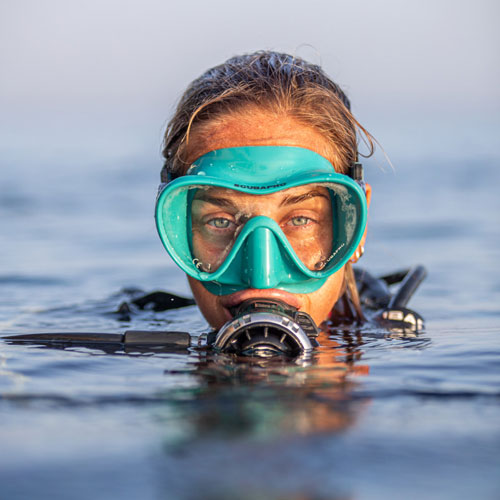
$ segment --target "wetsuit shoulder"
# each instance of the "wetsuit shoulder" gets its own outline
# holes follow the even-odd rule
[[[407,303],[414,292],[425,276],[425,270],[421,265],[415,268],[403,270],[379,277],[374,276],[363,268],[354,268],[355,281],[364,318],[359,318],[350,295],[346,291],[335,305],[330,316],[330,320],[333,326],[343,325],[358,324],[365,322],[371,323],[391,331],[406,331],[416,332],[424,330],[424,322],[422,317],[416,312],[407,307]],[[400,284],[393,294],[389,287]]]

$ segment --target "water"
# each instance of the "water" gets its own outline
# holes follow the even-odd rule
[[[199,348],[165,353],[116,352],[112,354],[87,348],[55,349],[0,343],[0,498],[76,499],[139,498],[380,499],[384,498],[495,499],[500,497],[500,360],[499,199],[500,161],[486,158],[448,164],[443,161],[397,165],[396,173],[383,173],[373,164],[366,169],[374,191],[366,253],[361,264],[377,274],[419,263],[426,265],[430,274],[410,305],[426,318],[427,332],[416,337],[401,337],[367,327],[359,332],[332,331],[312,358],[293,363],[240,361]],[[159,289],[190,295],[183,276],[167,258],[156,235],[153,222],[153,205],[158,173],[146,157],[108,164],[81,160],[67,164],[5,163],[0,171],[0,334],[46,331],[85,331],[120,332],[129,329],[176,329],[202,333],[207,327],[195,307],[165,312],[135,311],[127,322],[114,312],[138,288],[148,291]]]

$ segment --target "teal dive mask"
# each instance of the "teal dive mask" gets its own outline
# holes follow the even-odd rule
[[[279,289],[294,293],[309,293],[320,288],[330,275],[342,268],[356,250],[365,230],[367,209],[365,193],[358,183],[349,177],[335,172],[330,162],[320,155],[305,148],[282,146],[253,146],[222,149],[207,153],[196,160],[184,176],[160,185],[156,206],[156,224],[161,239],[167,251],[179,267],[190,276],[202,282],[209,291],[217,295],[224,295],[245,289]]]

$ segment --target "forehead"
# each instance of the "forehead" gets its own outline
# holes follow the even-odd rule
[[[278,114],[255,108],[251,108],[240,112],[228,115],[195,125],[190,134],[186,149],[186,160],[189,165],[201,156],[211,151],[219,149],[246,146],[294,146],[313,150],[326,158],[334,164],[335,159],[335,152],[331,143],[321,134],[311,127],[303,124],[290,116]]]

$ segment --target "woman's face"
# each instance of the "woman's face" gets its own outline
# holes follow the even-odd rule
[[[322,260],[331,253],[331,205],[326,188],[317,187],[312,192],[310,186],[293,188],[268,195],[258,195],[239,193],[217,187],[198,194],[193,203],[192,213],[193,233],[193,250],[199,259],[213,271],[219,266],[227,251],[229,241],[234,241],[235,234],[249,218],[263,214],[277,222],[306,266],[312,269],[320,269]],[[313,129],[285,116],[279,116],[266,111],[252,109],[206,123],[193,129],[190,135],[186,154],[188,164],[209,151],[225,148],[248,146],[295,146],[313,150],[335,163],[335,152],[323,136]],[[232,317],[229,309],[250,298],[273,298],[281,300],[311,315],[317,324],[325,320],[340,295],[344,278],[344,268],[330,277],[319,290],[306,294],[295,294],[275,289],[248,289],[228,295],[217,296],[209,292],[202,283],[188,276],[188,279],[198,306],[209,323],[217,330]]]

